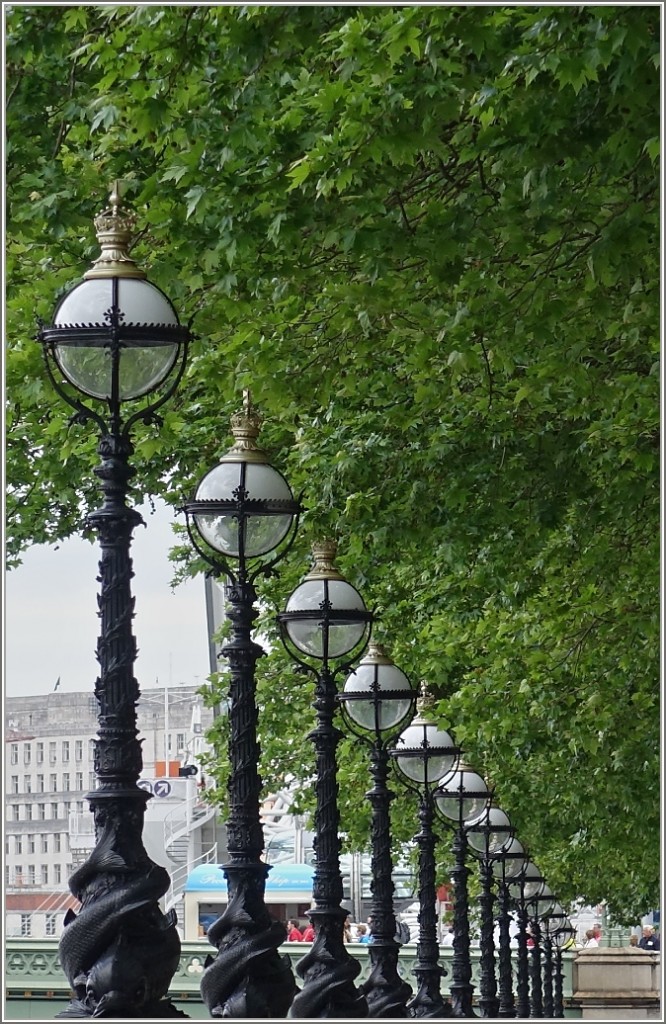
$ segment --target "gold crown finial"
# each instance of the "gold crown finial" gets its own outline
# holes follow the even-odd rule
[[[129,249],[136,220],[135,215],[130,211],[123,208],[120,192],[120,181],[116,179],[110,192],[109,205],[94,220],[97,238],[102,250],[91,268],[83,275],[85,279],[120,277],[142,279],[146,278],[145,272],[139,268],[129,254]]]
[[[305,578],[308,580],[324,578],[342,580],[344,578],[333,564],[337,551],[337,543],[331,539],[320,539],[312,543],[312,552],[314,563],[312,568]]]
[[[250,389],[244,389],[242,409],[231,415],[231,428],[234,439],[234,443],[227,453],[222,457],[221,461],[242,461],[260,463],[266,463],[268,459],[265,452],[257,445],[256,440],[259,434],[262,422],[262,417],[252,403]]]
[[[367,652],[363,659],[366,664],[387,665],[392,665],[393,661],[387,653],[384,646],[379,641],[371,640],[368,646]]]
[[[422,680],[420,685],[419,696],[417,700],[417,717],[424,718],[431,714],[434,708],[435,701],[433,696],[426,681]]]

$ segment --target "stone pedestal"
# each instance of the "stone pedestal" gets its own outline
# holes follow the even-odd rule
[[[663,1019],[660,1012],[660,955],[627,946],[623,947],[599,947],[580,950],[573,967],[573,1005],[580,1009],[582,1018],[590,1020],[623,1021],[653,1019]]]

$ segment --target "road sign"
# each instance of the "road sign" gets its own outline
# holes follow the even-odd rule
[[[167,780],[161,779],[156,779],[153,785],[153,791],[155,796],[160,797],[167,797],[171,792],[171,784]]]
[[[138,787],[152,794],[152,783],[148,780],[140,779],[137,783]]]

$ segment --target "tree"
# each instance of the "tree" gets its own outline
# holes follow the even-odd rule
[[[398,664],[436,687],[440,713],[479,767],[496,783],[499,800],[561,898],[607,899],[616,916],[638,915],[657,902],[657,739],[658,194],[659,24],[655,7],[94,7],[20,7],[8,12],[8,203],[7,520],[10,559],[26,544],[67,537],[95,498],[91,469],[94,439],[67,423],[41,372],[32,322],[95,256],[90,224],[109,182],[120,177],[143,226],[136,255],[184,313],[196,312],[197,341],[186,378],[159,434],[146,428],[136,440],[137,496],[155,493],[176,504],[224,448],[228,418],[246,385],[266,417],[263,441],[308,506],[296,555],[322,530],[340,538],[340,565],[381,614],[380,626]],[[263,773],[269,785],[312,769],[303,753],[310,698],[276,649],[266,661],[261,685]],[[341,769],[345,822],[352,844],[366,842],[366,818],[358,813],[359,753],[350,746]],[[266,593],[279,606],[303,569],[296,557]],[[415,827],[408,800],[396,804],[396,836],[407,838]],[[284,687],[289,687],[298,732],[285,720]],[[183,572],[193,568],[182,547],[173,556]]]

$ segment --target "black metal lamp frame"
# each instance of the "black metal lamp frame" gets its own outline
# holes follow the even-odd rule
[[[506,834],[507,843],[515,835],[515,829],[510,825],[499,829],[488,820],[484,823],[470,826],[467,831],[480,834],[483,839],[483,850],[480,854],[470,843],[471,852],[479,859],[481,886],[481,893],[479,898],[481,922],[480,929],[480,959],[481,967],[478,1005],[483,1017],[492,1018],[499,1016],[500,1003],[495,970],[494,913],[495,897],[493,893],[493,865],[499,855],[491,853],[490,848],[491,837],[499,831]]]
[[[518,963],[516,993],[516,1009],[518,1018],[526,1018],[531,1016],[529,950],[527,943],[527,931],[530,917],[529,906],[534,899],[534,895],[527,896],[525,890],[526,884],[537,883],[545,884],[543,878],[527,877],[524,871],[518,878],[510,882],[510,886],[518,888],[514,898],[517,913],[518,927]],[[530,867],[528,863],[526,870]]]
[[[344,720],[351,731],[370,747],[370,770],[374,785],[366,795],[372,806],[371,835],[372,856],[371,861],[372,882],[371,927],[372,940],[368,950],[372,966],[369,977],[360,987],[367,1000],[370,1018],[407,1018],[407,1002],[412,994],[411,986],[400,977],[398,970],[399,945],[395,939],[396,923],[393,901],[394,888],[392,876],[390,817],[390,805],[395,796],[388,786],[389,759],[388,744],[395,739],[405,721],[412,717],[417,695],[415,689],[397,690],[380,689],[376,664],[370,691],[362,692],[343,692],[337,697],[342,707]],[[409,706],[400,722],[390,730],[381,730],[377,703],[398,701],[409,701]],[[349,714],[349,704],[358,701],[374,704],[374,737],[370,737]]]
[[[560,1019],[565,1017],[563,994],[563,947],[575,936],[575,930],[569,923],[564,926],[552,934],[552,941],[555,948],[554,993],[554,1018]]]
[[[471,982],[472,971],[470,954],[468,881],[470,870],[467,866],[467,855],[469,847],[467,836],[467,826],[463,817],[463,799],[471,797],[482,796],[486,802],[486,810],[492,799],[492,791],[487,788],[482,792],[474,793],[463,789],[463,776],[467,769],[459,764],[458,770],[460,777],[460,791],[457,795],[458,811],[458,821],[453,825],[452,820],[440,813],[440,819],[450,828],[454,828],[452,851],[454,855],[454,867],[452,871],[454,890],[454,918],[453,923],[454,933],[452,969],[453,978],[449,988],[452,1007],[452,1016],[459,1018],[473,1018],[477,1016],[472,1005],[474,988]],[[437,792],[435,792],[435,806],[437,809]]]
[[[524,849],[520,845],[520,850],[515,852],[505,851],[496,858],[492,869],[498,881],[499,921],[499,996],[498,1017],[502,1019],[512,1019],[517,1017],[513,986],[513,972],[510,929],[510,914],[513,903],[508,885],[516,879],[514,873],[507,874],[507,865],[516,861],[528,863]]]
[[[435,854],[437,839],[433,826],[435,814],[433,790],[442,778],[429,779],[427,773],[427,759],[444,755],[459,758],[461,748],[455,746],[448,748],[430,747],[424,759],[424,748],[403,749],[394,748],[389,751],[390,756],[395,758],[400,769],[400,759],[406,757],[418,758],[426,761],[426,779],[421,784],[401,771],[404,784],[419,797],[419,817],[420,829],[414,839],[419,851],[418,879],[419,911],[419,935],[417,947],[417,958],[412,971],[418,980],[417,992],[407,1004],[408,1016],[418,1018],[448,1018],[453,1016],[451,1003],[443,998],[441,991],[442,968],[439,963],[439,946],[437,938],[436,899],[436,867]],[[455,761],[446,778],[455,770]]]
[[[285,924],[272,918],[265,903],[265,882],[271,867],[260,859],[265,845],[260,813],[262,782],[259,771],[260,745],[257,738],[256,663],[266,653],[252,638],[253,623],[258,616],[255,583],[258,577],[274,575],[274,566],[284,558],[293,545],[302,508],[300,501],[248,500],[245,482],[245,464],[240,463],[240,483],[233,500],[191,500],[184,505],[190,539],[196,551],[211,567],[211,574],[224,578],[225,613],[231,624],[231,636],[219,653],[229,662],[229,733],[228,752],[231,770],[228,782],[229,810],[227,825],[228,862],[222,866],[228,885],[228,903],[222,915],[208,929],[207,938],[218,950],[216,958],[208,957],[201,980],[202,998],[212,1016],[244,1018],[284,1017],[297,990],[289,957],[276,951],[286,938]],[[291,525],[276,554],[248,559],[245,552],[245,525],[253,516],[292,515]],[[196,528],[196,515],[232,516],[238,523],[239,552],[233,568],[230,560],[200,541]]]
[[[97,650],[100,673],[95,683],[99,728],[94,744],[95,789],[86,795],[94,818],[96,845],[88,860],[69,878],[69,890],[82,903],[78,915],[68,912],[59,948],[60,961],[75,996],[59,1017],[111,1016],[122,1019],[186,1016],[165,997],[181,956],[174,913],[164,916],[158,902],[170,886],[169,873],[150,859],[141,841],[148,793],[137,785],[143,766],[136,711],[140,690],[133,671],[137,650],[132,630],[133,615],[131,541],[134,528],[144,521],[127,503],[132,475],[130,431],[137,421],[160,426],[157,410],[171,397],[183,376],[191,335],[190,326],[125,324],[118,303],[117,279],[112,278],[112,303],[100,323],[62,326],[41,324],[38,332],[49,378],[54,389],[75,411],[70,423],[95,423],[100,433],[98,452],[101,462],[94,472],[99,477],[104,500],[101,508],[87,515],[86,524],[97,532],[100,546],[98,613],[101,621]],[[175,345],[174,360],[155,388],[130,401],[139,409],[123,422],[119,382],[121,360],[126,349],[147,344]],[[109,399],[97,399],[72,383],[64,383],[56,352],[60,344],[88,348],[91,344],[107,352],[111,365],[112,390]],[[80,392],[98,404],[90,406],[80,399]],[[97,410],[107,406],[108,417]]]
[[[567,921],[567,915],[561,910],[548,913],[545,917],[543,935],[544,960],[543,967],[543,993],[544,1015],[548,1018],[555,1017],[554,998],[554,981],[553,934],[557,933],[561,927],[564,927]]]
[[[338,804],[337,749],[342,734],[334,723],[337,706],[337,677],[350,670],[354,660],[368,643],[373,613],[365,609],[337,610],[329,599],[327,581],[323,580],[325,597],[320,609],[283,611],[277,615],[283,645],[290,656],[315,682],[316,728],[309,734],[316,755],[315,859],[313,882],[313,907],[307,912],[316,933],[311,950],[296,964],[296,971],[303,980],[302,988],[295,995],[288,1014],[289,1018],[337,1017],[354,1019],[368,1017],[368,1006],[365,996],[353,983],[360,971],[360,964],[346,949],[344,939],[344,922],[349,912],[342,907],[343,883],[340,868],[340,817]],[[322,629],[323,649],[319,668],[315,668],[291,643],[286,629],[289,622],[315,621]],[[333,670],[329,661],[329,629],[339,624],[363,624],[366,632]]]

